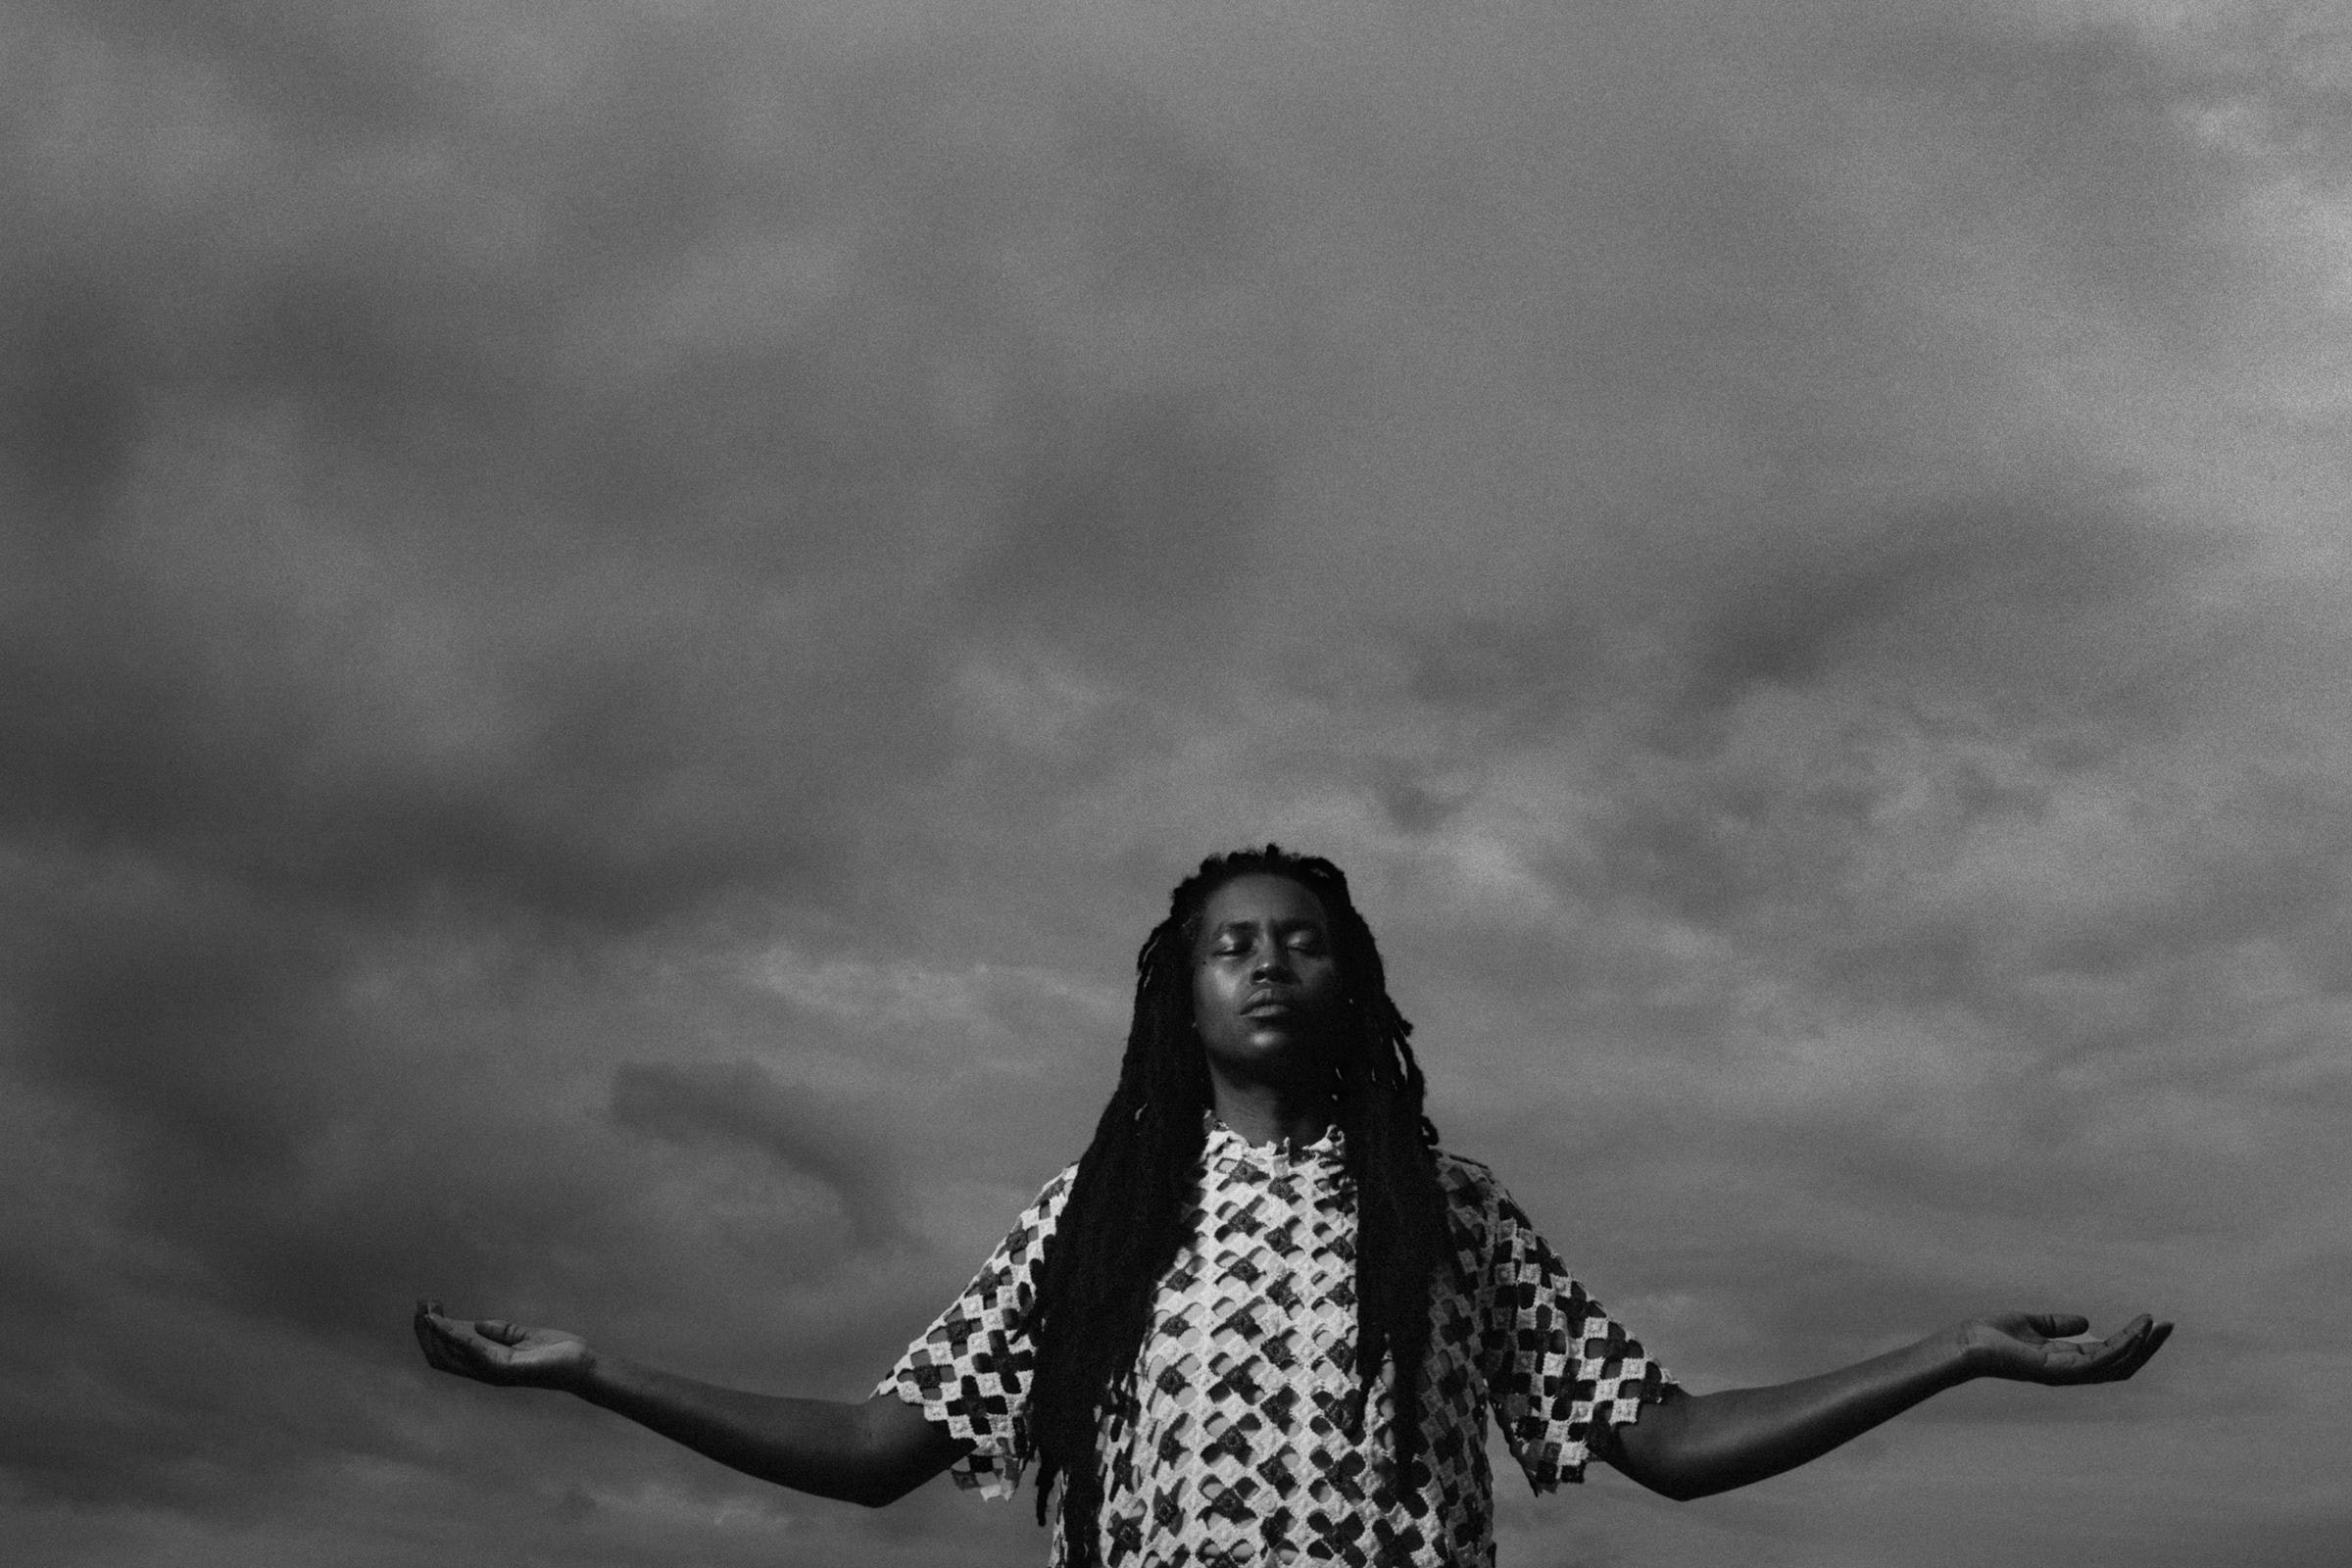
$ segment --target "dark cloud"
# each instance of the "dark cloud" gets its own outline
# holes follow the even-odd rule
[[[1012,519],[1004,549],[990,567],[989,586],[1022,609],[1029,624],[1056,642],[1114,647],[1142,630],[1174,622],[1196,632],[1203,611],[1248,564],[1242,546],[1263,519],[1263,466],[1237,431],[1219,429],[1217,413],[1204,400],[1132,398],[1075,416],[1075,427],[1037,460],[1005,499]]]
[[[1568,703],[1606,687],[1614,671],[1603,613],[1596,609],[1588,622],[1552,620],[1528,623],[1490,618],[1471,618],[1423,632],[1408,642],[1410,664],[1406,687],[1415,700],[1450,710],[1497,710],[1542,723]]]
[[[16,988],[25,1043],[43,1071],[86,1091],[143,1101],[142,1120],[171,1123],[215,1152],[267,1162],[275,1153],[254,1123],[275,1117],[301,1096],[304,1076],[294,1045],[309,1022],[331,963],[314,941],[231,895],[175,889],[123,866],[114,887],[99,886],[76,900],[27,904],[44,918],[43,946],[27,956]],[[231,1063],[252,1073],[245,1082],[201,1083]],[[211,1105],[188,1099],[199,1088],[218,1095]]]
[[[378,129],[416,118],[430,104],[431,72],[417,69],[427,55],[428,35],[420,24],[432,14],[428,7],[210,3],[176,7],[140,0],[102,0],[94,6],[56,7],[80,30],[136,38],[233,75],[243,95],[266,106],[293,126]]]
[[[372,125],[380,157],[250,117],[244,96],[200,101],[190,135],[254,139],[258,157],[218,172],[220,201],[120,211],[137,239],[66,227],[11,298],[20,487],[58,544],[26,564],[44,583],[4,649],[17,749],[9,798],[34,819],[364,905],[444,895],[568,919],[639,924],[731,890],[822,878],[841,773],[858,756],[911,770],[928,760],[936,655],[912,652],[914,633],[957,624],[1108,649],[1150,622],[1171,636],[1244,567],[1239,544],[1263,511],[1263,465],[1219,395],[1202,386],[1100,388],[1030,320],[1020,292],[1066,264],[1077,307],[1192,290],[1236,264],[1235,175],[1124,95],[1064,87],[986,47],[965,88],[912,117],[889,112],[931,90],[928,67],[859,72],[807,91],[788,67],[746,80],[720,35],[650,39],[628,73],[592,70],[544,125],[476,118]],[[368,29],[270,10],[175,19],[127,7],[89,23],[158,31],[249,67],[264,37],[287,77],[331,80],[436,25],[421,8]],[[731,134],[721,104],[771,117],[791,161]],[[84,107],[100,133],[132,145],[146,127],[106,101]],[[1038,233],[1063,236],[1058,253],[1022,255]]]
[[[21,464],[21,502],[39,541],[44,531],[54,540],[69,536],[75,520],[84,520],[94,493],[126,463],[143,423],[136,386],[124,372],[132,349],[103,281],[68,272],[61,265],[53,271],[24,269],[17,309],[7,313],[9,380],[0,404],[8,418],[7,445]]]
[[[1721,704],[1750,682],[1803,685],[1855,662],[1936,663],[1963,679],[1976,672],[2047,699],[2066,697],[2070,670],[2052,670],[2042,654],[2063,649],[2080,623],[2124,604],[2144,617],[2162,601],[2165,580],[2194,562],[2192,541],[2109,502],[2104,486],[2076,497],[2056,489],[2027,496],[1972,498],[1891,519],[1851,537],[1832,536],[1784,547],[1740,564],[1721,615],[1695,638],[1693,691],[1700,702]]]
[[[1611,1486],[1510,1517],[1511,1555],[1606,1560],[2012,1555],[2094,1560],[2136,1519],[2168,1523],[2131,1561],[2208,1561],[2250,1540],[2284,1562],[2335,1522],[2296,1455],[2336,1449],[2320,1354],[2341,1230],[2341,467],[2312,440],[2328,420],[2344,85],[2313,14],[2258,5],[2190,15],[1826,6],[1464,12],[1351,6],[1179,18],[1117,5],[553,7],[396,3],[28,6],[0,32],[0,1171],[18,1201],[0,1219],[0,1514],[58,1561],[1035,1561],[1026,1514],[936,1494],[879,1518],[786,1499],[564,1403],[464,1388],[416,1367],[400,1323],[414,1295],[557,1323],[702,1376],[856,1398],[1077,1144],[1111,1076],[1134,944],[1200,854],[1271,836],[1341,857],[1374,912],[1454,1140],[1502,1174],[1672,1364],[1725,1380],[1804,1371],[2012,1295],[2178,1311],[2198,1372],[2069,1411],[2099,1443],[1989,1396],[1849,1457],[1886,1506],[1859,1523],[1833,1469],[1688,1522]],[[2258,1390],[2263,1431],[2180,1390]]]
[[[742,1147],[773,1164],[779,1172],[814,1179],[833,1194],[865,1245],[898,1244],[907,1240],[897,1167],[861,1109],[781,1082],[752,1062],[689,1068],[650,1063],[624,1064],[613,1076],[610,1111],[618,1126],[681,1144]]]

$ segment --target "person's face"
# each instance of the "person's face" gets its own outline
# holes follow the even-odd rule
[[[1250,874],[1222,884],[1207,900],[1194,955],[1194,1009],[1196,1026],[1213,1073],[1231,1080],[1269,1082],[1294,1079],[1318,1064],[1328,1045],[1343,1000],[1343,981],[1321,900],[1300,884],[1276,874]]]

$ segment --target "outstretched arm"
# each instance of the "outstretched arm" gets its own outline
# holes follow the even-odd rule
[[[2066,1386],[2130,1378],[2168,1339],[2173,1325],[2139,1317],[2104,1341],[2085,1343],[2070,1338],[2087,1331],[2087,1321],[2080,1316],[2004,1313],[1961,1325],[1891,1352],[1830,1373],[1782,1385],[1674,1397],[1644,1410],[1635,1423],[1608,1428],[1596,1452],[1631,1478],[1665,1495],[1684,1500],[1737,1488],[1805,1463],[1945,1389],[1981,1376]]]
[[[874,1506],[890,1503],[946,1468],[968,1447],[936,1428],[906,1403],[887,1394],[857,1403],[765,1396],[705,1384],[595,1351],[574,1335],[493,1320],[473,1322],[447,1317],[437,1301],[421,1301],[414,1325],[428,1363],[440,1370],[500,1386],[542,1387],[573,1394],[749,1475],[813,1494]]]

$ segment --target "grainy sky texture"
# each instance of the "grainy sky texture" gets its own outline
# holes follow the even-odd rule
[[[2352,35],[2337,5],[2082,0],[1550,3],[517,0],[19,0],[0,11],[0,1535],[38,1565],[1035,1564],[1029,1513],[933,1488],[879,1515],[765,1490],[567,1399],[472,1388],[423,1370],[404,1324],[414,1296],[569,1328],[686,1372],[780,1391],[857,1398],[1082,1141],[1110,1084],[1135,946],[1200,856],[1270,836],[1342,861],[1382,937],[1451,1146],[1493,1162],[1601,1298],[1696,1388],[1797,1376],[2003,1304],[2176,1316],[2174,1346],[2124,1389],[1969,1388],[1790,1478],[1679,1508],[1612,1477],[1540,1502],[1504,1476],[1503,1556],[1515,1565],[2334,1564],[2352,1534]]]

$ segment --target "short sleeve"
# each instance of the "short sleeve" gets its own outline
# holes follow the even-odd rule
[[[1035,1355],[1028,1325],[1043,1250],[1057,1221],[1076,1169],[1072,1165],[1049,1183],[981,1268],[969,1286],[906,1351],[873,1393],[896,1395],[952,1437],[972,1444],[972,1450],[951,1468],[956,1484],[995,1498],[1012,1494],[1031,1453],[1026,1411]]]
[[[1537,1493],[1551,1491],[1562,1481],[1582,1482],[1595,1427],[1633,1423],[1643,1404],[1663,1400],[1674,1382],[1576,1281],[1510,1197],[1481,1169],[1479,1278],[1482,1366],[1492,1408],[1507,1445]]]

